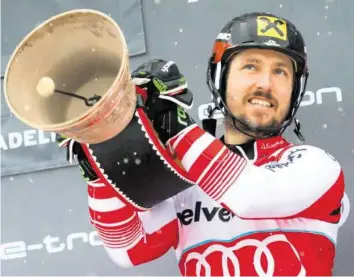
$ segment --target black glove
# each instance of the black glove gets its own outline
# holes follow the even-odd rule
[[[154,59],[146,62],[139,66],[132,74],[132,79],[135,85],[147,91],[147,98],[145,102],[145,110],[147,115],[153,124],[155,130],[158,134],[161,141],[164,143],[169,139],[194,122],[183,109],[190,109],[193,104],[193,95],[187,86],[187,82],[185,76],[181,74],[177,65],[173,62],[160,59]]]
[[[81,144],[72,139],[66,137],[62,135],[57,134],[56,137],[56,141],[60,147],[66,148],[66,157],[68,162],[72,164],[74,159],[74,157],[76,157],[78,161],[80,170],[82,177],[86,182],[95,180],[98,178],[95,172],[92,168],[81,146]]]
[[[178,66],[172,61],[167,61],[160,59],[153,60],[150,60],[142,64],[136,69],[133,72],[131,76],[134,84],[148,91],[149,96],[153,96],[161,99],[168,100],[186,109],[192,108],[193,102],[193,95],[188,88],[188,84],[184,75],[180,73]]]

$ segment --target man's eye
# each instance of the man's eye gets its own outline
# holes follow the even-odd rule
[[[253,64],[246,64],[243,68],[243,69],[247,69],[252,70],[256,68],[257,67]]]
[[[275,68],[275,72],[276,74],[285,75],[286,77],[287,74],[288,73],[284,70],[280,68],[276,69]]]

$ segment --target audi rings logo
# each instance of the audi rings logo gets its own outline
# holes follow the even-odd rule
[[[234,272],[234,276],[241,276],[241,268],[240,263],[234,251],[236,251],[246,247],[256,247],[253,258],[253,262],[254,268],[258,276],[274,276],[275,266],[275,259],[268,246],[269,244],[277,242],[284,242],[288,244],[294,255],[301,267],[296,276],[305,276],[306,272],[300,260],[300,258],[295,248],[287,239],[285,235],[281,234],[275,234],[263,240],[251,239],[245,239],[240,241],[233,246],[229,247],[219,244],[210,245],[203,253],[192,252],[187,254],[184,263],[184,269],[187,273],[187,266],[189,262],[195,260],[196,262],[196,276],[201,276],[203,270],[205,271],[203,276],[212,276],[212,267],[207,260],[208,256],[217,252],[221,253],[221,260],[222,276],[231,276],[229,265],[231,262]],[[350,202],[346,193],[344,193],[342,203],[341,218],[338,227],[341,227],[348,219],[350,212]],[[267,269],[265,272],[261,264],[261,258],[263,255],[266,259],[267,265]]]
[[[222,256],[221,258],[222,276],[232,276],[228,265],[232,263],[234,271],[234,276],[241,276],[241,272],[240,263],[234,251],[236,251],[246,247],[256,247],[256,249],[253,258],[253,265],[258,276],[274,276],[275,270],[275,260],[271,252],[268,247],[269,244],[276,242],[284,242],[288,244],[292,250],[298,262],[301,266],[299,271],[296,276],[306,276],[306,271],[301,262],[299,255],[294,247],[287,239],[285,235],[281,234],[277,234],[266,238],[265,240],[249,239],[241,240],[232,247],[227,247],[219,244],[211,245],[202,253],[191,252],[187,256],[184,265],[186,272],[188,262],[195,260],[197,261],[196,266],[196,276],[201,276],[202,269],[206,270],[204,276],[212,276],[212,266],[207,261],[207,257],[213,253],[217,252],[221,252]],[[267,262],[267,271],[264,270],[261,264],[261,258],[263,254]]]

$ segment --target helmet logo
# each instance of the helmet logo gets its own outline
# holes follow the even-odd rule
[[[277,42],[273,40],[269,40],[263,43],[264,44],[270,46],[278,46],[279,48],[280,44],[277,43]]]
[[[267,16],[258,16],[257,19],[257,35],[260,36],[265,36],[283,40],[287,40],[287,25],[285,21],[275,17]]]
[[[219,33],[216,39],[219,40],[228,40],[231,36],[231,34],[229,33]]]

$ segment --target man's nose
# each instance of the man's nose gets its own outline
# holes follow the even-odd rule
[[[271,74],[263,72],[263,73],[259,75],[259,77],[257,81],[257,88],[262,90],[266,92],[270,92],[271,90]]]

